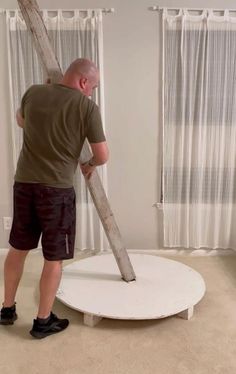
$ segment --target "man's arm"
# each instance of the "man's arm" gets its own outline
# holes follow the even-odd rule
[[[109,156],[109,152],[108,148],[107,143],[105,140],[104,142],[94,143],[90,143],[90,145],[92,152],[93,156],[89,161],[88,163],[93,166],[98,166],[104,164],[108,161]]]
[[[24,127],[24,118],[22,117],[21,110],[19,107],[16,113],[16,118],[18,126],[22,128]]]
[[[91,159],[86,162],[86,163],[81,165],[81,169],[84,176],[88,179],[90,178],[92,174],[96,167],[97,166],[105,164],[108,160],[109,156],[109,152],[108,148],[107,143],[105,140],[104,142],[94,143],[90,143],[91,150],[93,155]]]

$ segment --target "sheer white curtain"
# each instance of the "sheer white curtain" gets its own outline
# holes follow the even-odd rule
[[[61,10],[55,11],[42,10],[42,15],[54,49],[63,72],[74,59],[81,57],[89,58],[95,62],[100,71],[100,84],[93,98],[100,107],[104,125],[105,125],[104,112],[103,49],[102,10],[88,10],[84,11],[76,10],[66,12]],[[6,15],[10,90],[11,114],[14,164],[15,168],[22,143],[22,130],[15,124],[15,113],[20,104],[21,98],[26,89],[33,84],[42,83],[45,79],[41,65],[33,45],[31,38],[21,14],[19,10],[13,11],[8,10]],[[83,178],[78,170],[75,177],[75,188],[77,196],[77,223],[76,248],[83,249],[106,249],[108,245],[102,226]],[[107,190],[107,179],[106,166],[97,168],[106,192]]]
[[[190,14],[187,10],[180,10],[178,15],[170,15],[168,10],[164,8],[163,14],[163,194],[164,230],[164,243],[165,247],[208,248],[236,248],[235,224],[236,220],[236,108],[236,18],[226,11],[221,15],[217,15],[211,10],[205,10],[199,15]]]

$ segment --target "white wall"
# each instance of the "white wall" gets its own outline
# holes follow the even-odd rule
[[[40,8],[84,8],[115,7],[115,14],[104,15],[104,42],[105,94],[107,139],[110,147],[111,155],[108,167],[109,189],[109,200],[127,248],[162,248],[162,218],[161,213],[152,207],[153,203],[159,200],[160,190],[160,159],[161,129],[159,100],[160,82],[160,25],[158,13],[149,11],[148,7],[158,3],[150,0],[49,0],[38,0]],[[12,164],[8,114],[9,108],[4,96],[7,89],[6,62],[1,54],[0,65],[0,139],[1,155],[0,160],[1,182],[0,205],[0,247],[7,246],[7,235],[2,230],[2,216],[10,214],[11,205]],[[229,0],[167,1],[161,0],[157,5],[173,7],[193,7],[236,8],[234,0]],[[0,8],[16,8],[18,3],[14,0],[0,0]]]

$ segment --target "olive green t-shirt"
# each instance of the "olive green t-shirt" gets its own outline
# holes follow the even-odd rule
[[[73,179],[82,147],[86,137],[90,143],[96,143],[105,141],[100,113],[97,105],[78,90],[59,84],[50,84],[46,85],[36,85],[32,86],[27,90],[22,99],[21,108],[22,115],[24,119],[23,145],[18,162],[14,181],[32,183],[39,183],[54,187],[65,188],[73,186]]]

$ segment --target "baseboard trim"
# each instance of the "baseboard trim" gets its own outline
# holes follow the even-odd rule
[[[189,249],[128,249],[128,253],[134,253],[153,254],[160,255],[187,256],[219,256],[236,255],[236,250],[230,249],[219,249],[215,250],[207,249],[195,249],[197,250]],[[75,251],[83,253],[87,252],[89,254],[97,254],[101,255],[103,254],[112,253],[112,251],[110,250],[106,250],[102,251],[85,249],[83,250],[77,250]],[[0,248],[0,255],[4,255],[8,252],[8,248]],[[35,250],[34,249],[32,253],[37,253],[42,250],[39,248]]]
[[[165,249],[141,250],[137,250],[131,249],[133,250],[128,250],[129,253],[140,253],[140,252],[152,254],[160,255],[187,256],[219,256],[236,255],[236,251],[231,249],[219,249],[215,250],[207,249],[195,249],[197,250],[191,249]]]
[[[0,255],[2,255],[7,254],[7,253],[9,250],[9,248],[0,248]],[[39,249],[35,249],[31,252],[33,253],[37,253],[42,250],[40,249],[42,248],[37,248]]]
[[[5,248],[0,248],[0,255],[6,254],[7,253],[9,249]]]
[[[197,250],[189,249],[128,249],[128,253],[147,254],[163,255],[172,256],[170,255],[177,256],[190,256],[194,257],[201,256],[226,256],[230,255],[232,256],[236,255],[236,251],[231,249],[219,249],[215,250],[205,249],[195,249]],[[88,250],[88,254],[95,254],[100,255],[112,253],[112,249],[110,249],[102,251]],[[78,251],[82,253],[85,252],[83,251],[85,250]]]

